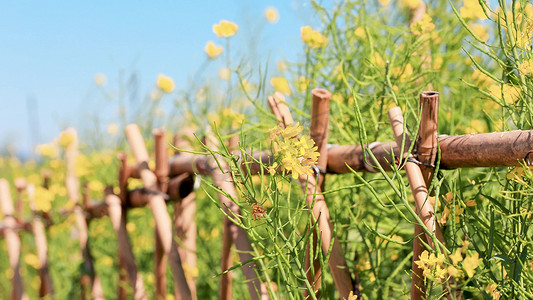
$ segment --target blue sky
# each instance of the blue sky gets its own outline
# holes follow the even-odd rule
[[[31,153],[33,142],[43,143],[51,141],[66,126],[85,127],[83,114],[102,93],[93,81],[96,73],[104,73],[109,83],[118,81],[121,71],[136,72],[139,76],[140,94],[147,93],[153,85],[159,72],[171,76],[174,80],[178,89],[186,88],[188,80],[206,59],[203,49],[208,39],[224,46],[224,41],[216,37],[211,26],[224,18],[240,25],[238,35],[232,38],[235,45],[231,48],[246,52],[245,40],[252,37],[259,39],[262,46],[260,56],[265,58],[269,53],[274,60],[285,58],[293,61],[303,49],[300,37],[300,27],[304,25],[315,25],[310,6],[306,1],[297,0],[285,1],[233,1],[0,1],[0,150],[7,144],[15,144],[19,152]],[[270,6],[277,8],[281,17],[277,24],[268,24],[263,15],[265,9]],[[30,131],[30,118],[39,125],[38,135]],[[102,111],[103,119],[111,119],[115,117],[112,112]],[[37,110],[36,115],[28,116],[28,104]],[[259,27],[261,32],[252,32]]]

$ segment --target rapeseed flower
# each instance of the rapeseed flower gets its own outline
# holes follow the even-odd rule
[[[378,0],[380,4],[384,7],[388,6],[390,2],[390,0]]]
[[[51,143],[47,144],[42,144],[37,146],[36,149],[37,154],[40,154],[41,156],[53,158],[51,157],[57,157],[58,155],[58,151],[55,145]]]
[[[301,28],[301,37],[302,39],[309,47],[314,48],[322,48],[326,46],[328,41],[328,39],[318,31],[314,30],[309,26],[304,26],[302,27]]]
[[[59,145],[64,148],[66,148],[73,142],[75,138],[73,134],[70,132],[64,131],[60,133],[59,141]]]
[[[287,81],[284,77],[272,77],[270,81],[270,83],[274,88],[276,91],[284,94],[288,96],[292,93],[291,92]]]
[[[94,80],[96,84],[96,85],[101,86],[105,85],[105,84],[107,80],[106,75],[102,73],[98,73],[94,76]]]
[[[407,7],[412,10],[417,8],[422,4],[421,0],[400,0],[401,7],[402,6]]]
[[[530,74],[533,70],[533,60],[530,59],[523,62],[519,65],[519,69],[521,73],[525,75]]]
[[[479,3],[478,0],[465,0],[463,5],[460,9],[460,16],[465,19],[479,19],[483,20],[486,19],[486,16],[483,10],[483,9]]]
[[[212,28],[214,33],[219,37],[229,37],[235,35],[238,29],[238,25],[230,21],[225,20],[221,20],[218,24],[214,24]]]
[[[111,123],[107,126],[106,130],[109,135],[114,136],[118,133],[119,128],[117,124],[115,123]]]
[[[467,256],[464,260],[463,264],[463,268],[466,273],[468,277],[472,277],[474,275],[474,271],[479,265],[482,260],[482,259],[479,258],[479,254],[476,252],[471,256]]]
[[[218,74],[219,78],[223,80],[229,80],[230,76],[231,73],[229,68],[224,67],[219,69]]]
[[[276,24],[279,20],[279,14],[277,9],[273,7],[268,7],[265,11],[265,17],[269,23]]]
[[[210,41],[208,41],[204,49],[204,50],[210,59],[213,59],[218,56],[223,52],[223,47],[215,44],[214,42]]]
[[[415,35],[420,36],[426,33],[428,33],[434,30],[435,29],[435,25],[433,24],[431,16],[428,15],[430,14],[425,13],[422,17],[422,19],[418,21],[411,24],[410,27],[411,32]]]
[[[274,155],[275,153],[282,169],[286,171],[291,172],[294,179],[298,179],[300,175],[312,175],[313,173],[311,166],[316,165],[319,154],[313,140],[307,135],[297,136],[302,132],[302,127],[298,124],[294,125],[289,125],[284,129],[280,124],[270,130],[270,136],[269,140],[272,142]],[[273,175],[279,163],[275,162],[268,171]]]
[[[477,23],[472,25],[471,24],[470,28],[473,33],[483,41],[486,42],[489,40],[489,34],[487,30],[487,27],[481,24]]]
[[[174,82],[172,78],[167,76],[163,74],[159,74],[156,83],[157,87],[166,93],[171,93],[174,89]]]
[[[354,31],[354,35],[359,38],[361,39],[365,39],[366,38],[366,34],[365,30],[363,26],[361,26],[357,27]]]
[[[419,260],[414,262],[423,272],[423,276],[431,280],[444,279],[447,273],[447,268],[444,266],[445,256],[443,253],[439,253],[437,256],[433,253],[429,254],[428,250],[424,250],[419,257]]]

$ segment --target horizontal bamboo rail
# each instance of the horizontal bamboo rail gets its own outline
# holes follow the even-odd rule
[[[467,135],[447,136],[440,135],[437,139],[440,150],[440,169],[472,168],[479,167],[506,167],[517,166],[533,148],[533,130],[515,130],[513,131],[471,134]],[[364,160],[364,151],[371,151],[375,156],[385,171],[391,171],[392,156],[391,149],[395,152],[394,157],[399,157],[399,150],[395,142],[375,142],[365,146],[365,150],[359,145],[328,145],[328,155],[327,173],[341,174],[350,172],[350,168],[360,172],[378,172],[377,168],[373,167],[371,160],[367,154],[367,161]],[[170,177],[185,173],[207,174],[206,167],[207,156],[202,155],[184,157],[174,156],[169,159],[170,169]],[[267,151],[253,155],[255,159],[260,160],[267,165],[274,160]],[[259,164],[248,159],[245,163],[249,165],[252,175],[260,172],[261,168]]]

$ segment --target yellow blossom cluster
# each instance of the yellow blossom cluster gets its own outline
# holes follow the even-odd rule
[[[156,84],[159,89],[166,93],[169,93],[173,91],[175,86],[174,87],[174,82],[172,78],[167,76],[163,74],[159,74],[157,78],[157,80]]]
[[[279,18],[279,14],[277,9],[273,7],[268,7],[265,11],[265,17],[269,23],[270,23],[274,24],[278,22]]]
[[[486,42],[488,41],[490,37],[488,31],[487,32],[487,27],[482,24],[476,23],[474,24],[469,26],[471,31],[478,37],[483,41]]]
[[[280,164],[276,162],[269,167],[269,171],[271,175],[274,175],[279,165],[282,170],[291,172],[294,179],[297,179],[301,174],[306,175],[313,175],[312,166],[316,165],[319,154],[313,140],[307,135],[302,135],[298,137],[302,130],[302,127],[298,124],[294,125],[290,125],[285,128],[279,125],[271,129],[269,139],[272,144],[274,153],[277,157]]]
[[[407,7],[412,10],[418,8],[422,3],[422,1],[420,0],[400,0],[400,5],[404,7]]]
[[[42,156],[51,158],[59,156],[58,155],[58,150],[56,146],[52,143],[47,143],[49,144],[42,144],[37,146],[36,149],[36,153]]]
[[[284,77],[272,77],[270,81],[270,83],[274,88],[276,91],[284,94],[288,96],[291,94],[291,93],[288,82],[287,81]]]
[[[64,148],[66,149],[75,139],[75,137],[72,132],[64,131],[60,133],[59,141],[59,145]]]
[[[423,272],[424,277],[430,280],[438,280],[446,278],[447,270],[444,263],[446,258],[445,254],[439,253],[437,256],[433,253],[429,254],[428,250],[424,250],[419,257],[419,260],[414,262]]]
[[[220,55],[223,51],[224,48],[221,46],[217,45],[213,42],[212,41],[208,41],[204,49],[204,50],[210,59],[213,59]]]
[[[52,204],[55,198],[54,191],[53,193],[52,189],[47,189],[40,186],[37,186],[35,189],[34,208],[35,210],[44,212],[48,212],[51,210]]]
[[[221,20],[218,24],[214,24],[212,28],[214,33],[219,37],[229,37],[235,35],[238,29],[238,25],[230,21],[225,20]]]
[[[533,70],[533,60],[529,59],[523,62],[519,65],[519,69],[522,74],[526,75],[530,74]]]
[[[424,34],[429,33],[436,29],[434,24],[433,24],[431,16],[428,15],[430,14],[425,13],[422,17],[422,19],[418,21],[411,24],[410,27],[411,32],[415,35],[420,36]]]
[[[489,93],[495,97],[499,99],[505,98],[506,101],[509,101],[514,102],[520,98],[520,93],[519,88],[518,86],[514,86],[507,84],[503,84],[503,86],[499,85],[494,85],[489,88]]]
[[[314,48],[322,48],[326,46],[328,41],[327,37],[326,37],[316,30],[314,30],[309,26],[305,26],[301,27],[301,37],[302,39],[309,47]]]
[[[479,19],[483,20],[486,19],[486,16],[483,10],[483,9],[479,3],[478,0],[465,0],[463,5],[460,9],[460,16],[465,19]]]

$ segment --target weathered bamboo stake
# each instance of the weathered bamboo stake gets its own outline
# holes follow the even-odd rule
[[[75,214],[81,248],[84,261],[84,268],[88,274],[82,274],[82,286],[91,289],[93,299],[104,299],[104,296],[100,280],[95,273],[94,265],[93,263],[88,244],[88,225],[83,210],[79,204],[79,182],[74,171],[76,158],[78,154],[78,142],[76,130],[73,128],[68,128],[64,131],[73,137],[72,142],[67,147],[65,152],[67,167],[66,181],[65,181],[68,199],[76,204],[74,211]],[[85,298],[85,291],[83,295]]]
[[[109,216],[114,230],[117,236],[118,244],[118,248],[119,262],[121,266],[126,272],[129,284],[133,289],[133,299],[147,299],[141,274],[138,272],[129,237],[126,228],[126,220],[125,215],[122,209],[121,200],[118,196],[112,193],[112,189],[107,188],[106,191],[105,202],[107,203]]]
[[[433,208],[429,201],[428,194],[424,177],[417,163],[409,160],[405,164],[405,168],[409,183],[414,197],[416,208],[416,212],[429,232],[434,234],[439,241],[443,241],[444,239],[435,219],[435,213]],[[388,111],[389,119],[398,145],[402,143],[402,138],[405,138],[407,144],[409,144],[408,137],[404,137],[403,126],[403,117],[400,107],[395,107]],[[411,286],[411,299],[422,299],[424,295],[425,289],[419,286],[420,282],[416,275],[412,278],[418,282]],[[434,240],[423,230],[426,236],[427,244],[433,249],[437,249]],[[432,131],[428,130],[429,135],[423,136],[425,146],[431,137]],[[402,156],[408,158],[408,147],[404,147],[404,152]],[[422,245],[413,247],[420,247],[420,249],[413,249],[422,252]],[[418,258],[413,257],[413,262]],[[451,299],[449,294],[447,294],[448,299]],[[417,240],[415,237],[415,246]],[[413,271],[417,272],[415,268]]]
[[[310,134],[318,148],[320,155],[318,159],[318,166],[320,173],[318,178],[309,181],[306,176],[300,176],[300,182],[304,184],[307,182],[307,194],[306,199],[308,203],[313,209],[313,215],[318,224],[318,234],[322,243],[322,249],[323,253],[327,253],[332,242],[333,234],[332,225],[330,220],[329,211],[323,195],[319,196],[317,194],[323,192],[325,169],[327,165],[327,148],[329,117],[329,102],[331,98],[331,93],[323,89],[314,89],[313,92]],[[340,297],[347,299],[352,290],[361,299],[359,282],[355,273],[355,282],[353,282],[344,256],[343,251],[337,238],[334,238],[331,253],[328,263]]]
[[[171,220],[167,210],[165,201],[158,187],[156,175],[148,168],[149,157],[142,137],[139,128],[136,124],[130,124],[125,128],[126,135],[136,160],[139,165],[139,173],[145,187],[154,192],[151,196],[149,204],[153,214],[157,229],[157,235],[161,239],[161,243],[165,253],[169,259],[174,281],[175,295],[177,299],[192,299],[191,293],[186,281],[185,275],[182,266],[180,256],[177,250],[177,247],[173,239]]]
[[[420,162],[430,165],[434,165],[437,151],[438,107],[438,93],[434,92],[423,92],[420,96],[421,117],[416,145],[415,155]],[[411,299],[422,299],[426,294],[423,271],[415,262],[419,260],[421,253],[425,250],[423,244],[428,244],[428,241],[420,224],[415,224],[414,233],[412,266]],[[429,187],[433,178],[434,168],[420,165],[420,170],[425,182],[425,186]],[[416,214],[420,213],[417,209]]]
[[[183,174],[182,178],[174,178],[169,182],[168,193],[171,199],[176,199],[174,206],[174,226],[176,231],[176,235],[179,240],[178,249],[184,267],[186,278],[194,298],[197,298],[196,283],[195,273],[197,269],[196,242],[196,224],[195,220],[196,208],[196,203],[195,194],[193,190],[194,180],[192,174]],[[183,138],[176,136],[174,139],[174,145],[181,149],[192,150],[189,142]],[[176,155],[192,156],[188,153],[181,153],[177,152]],[[167,158],[167,177],[169,168]]]
[[[155,158],[156,163],[154,173],[156,175],[158,188],[160,192],[165,192],[167,187],[168,161],[164,138],[164,131],[160,129],[154,129],[153,134],[155,142],[154,146]],[[155,230],[155,249],[154,258],[156,297],[158,299],[166,299],[166,281],[167,257],[163,248],[161,239],[157,233],[159,229],[156,223]]]
[[[305,187],[306,199],[307,204],[312,208],[313,217],[318,224],[322,252],[326,254],[329,250],[333,235],[329,212],[323,195],[318,195],[321,191],[320,186],[317,184],[316,177],[312,176],[300,175],[299,180]],[[360,288],[356,273],[354,282],[353,283],[338,239],[334,238],[330,257],[328,264],[332,273],[338,291],[341,298],[347,298],[352,290],[360,297]],[[311,135],[320,138],[314,141],[323,152],[327,145],[327,130],[329,115],[329,101],[331,94],[325,90],[314,89],[313,94],[314,101],[322,102],[312,106],[315,110],[311,115],[316,119],[311,121]],[[276,101],[275,96],[274,101],[268,100],[271,106],[276,106],[278,111],[283,115],[280,121],[293,120],[287,106],[281,101]],[[324,119],[316,121],[317,116]],[[327,153],[322,159],[322,163],[324,163],[324,157],[328,157]],[[286,126],[290,123],[284,123]]]
[[[228,218],[224,218],[223,221],[222,246],[221,261],[221,267],[222,271],[228,270],[233,264],[233,254],[231,249],[232,243],[232,236],[230,230],[232,222]],[[224,300],[232,300],[232,283],[231,270],[221,275],[219,295],[219,299]]]
[[[405,164],[405,169],[414,198],[416,206],[416,210],[419,214],[420,218],[429,232],[434,233],[438,240],[444,240],[435,218],[435,213],[433,208],[429,201],[427,189],[421,172],[418,164],[409,160]],[[403,118],[401,110],[399,107],[394,107],[388,111],[389,118],[397,143],[400,144],[404,136],[403,129]],[[429,246],[433,249],[435,249],[435,245],[431,237],[427,236]],[[408,148],[404,146],[404,152],[403,156],[408,157]],[[405,136],[406,143],[409,137]]]
[[[8,253],[10,267],[13,272],[11,299],[14,300],[27,299],[27,295],[25,294],[21,277],[19,271],[20,250],[21,244],[18,234],[13,229],[16,224],[12,200],[10,192],[9,183],[3,177],[0,181],[0,205],[4,215],[4,226],[5,224],[4,234],[6,241]]]
[[[218,165],[214,161],[208,167],[208,171],[213,180],[214,185],[228,194],[230,198],[227,197],[221,193],[218,193],[222,208],[227,215],[237,217],[241,215],[239,206],[234,202],[231,199],[238,199],[238,195],[233,181],[229,172],[229,167],[224,158],[217,155]],[[241,227],[231,221],[229,224],[229,231],[241,262],[245,262],[253,259],[253,250],[246,231]],[[242,270],[247,282],[249,292],[252,299],[268,299],[266,288],[261,283],[258,277],[257,265],[253,262],[243,265]],[[217,147],[214,142],[207,139],[206,143],[208,147],[214,151],[217,151]]]
[[[26,186],[27,192],[31,210],[33,211],[32,226],[32,231],[35,238],[36,250],[40,265],[39,270],[39,275],[41,283],[40,285],[39,294],[40,297],[45,297],[47,296],[53,298],[54,291],[51,277],[49,273],[49,267],[47,257],[47,242],[43,223],[41,219],[37,214],[35,210],[34,202],[35,196],[35,187],[32,183]]]

